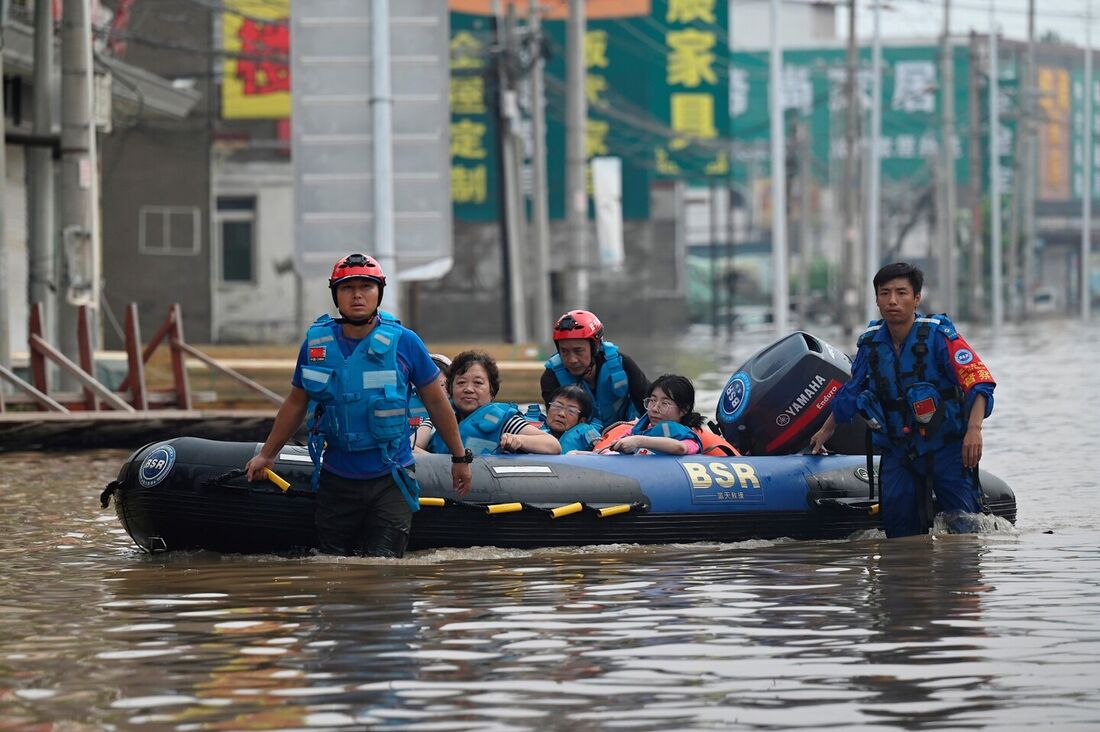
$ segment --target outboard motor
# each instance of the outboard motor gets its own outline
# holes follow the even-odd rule
[[[842,350],[806,332],[794,332],[756,353],[730,377],[719,399],[716,416],[724,438],[745,454],[760,455],[794,454],[808,447],[810,438],[824,423],[830,412],[829,404],[843,384],[850,379],[851,360]],[[848,454],[864,454],[866,423],[858,415],[851,425],[840,425],[826,446],[830,451]]]

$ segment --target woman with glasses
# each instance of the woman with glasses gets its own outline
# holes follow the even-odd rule
[[[640,419],[612,427],[595,446],[596,451],[632,454],[653,454],[689,455],[701,453],[703,446],[700,437],[694,430],[703,426],[703,417],[694,411],[694,387],[687,378],[679,375],[666,374],[661,376],[649,385],[647,395],[643,402],[646,412]]]
[[[660,453],[679,455],[701,454],[715,456],[735,456],[740,454],[731,444],[706,426],[704,418],[694,411],[694,387],[686,377],[675,375],[663,375],[651,384],[644,402],[646,413],[640,420],[612,425],[595,445],[595,452]]]
[[[568,385],[559,388],[553,392],[547,405],[546,416],[541,425],[542,430],[554,436],[559,442],[562,454],[574,451],[589,451],[600,438],[600,423],[592,420],[593,403],[586,390],[577,385]]]
[[[476,455],[523,452],[528,453],[559,454],[561,449],[556,439],[528,422],[519,412],[514,404],[493,401],[500,388],[499,369],[494,359],[482,351],[463,351],[452,362],[448,380],[448,390],[465,447]],[[447,448],[441,436],[435,433],[431,420],[425,420],[417,429],[415,446],[419,451],[444,452]]]

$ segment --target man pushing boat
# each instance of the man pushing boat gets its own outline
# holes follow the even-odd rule
[[[419,507],[419,485],[411,473],[414,468],[409,429],[410,386],[415,386],[436,430],[452,455],[452,487],[462,496],[471,488],[470,452],[464,449],[453,411],[438,380],[439,372],[421,338],[379,307],[387,280],[379,264],[372,258],[356,252],[341,259],[334,267],[328,284],[340,318],[323,315],[312,324],[301,347],[288,396],[279,410],[266,441],[245,467],[249,481],[264,479],[280,451],[309,413],[310,454],[315,466],[313,479],[318,489],[315,519],[320,550],[330,554],[402,557],[407,544],[413,514]]]
[[[858,340],[858,348],[851,370],[852,377],[833,398],[831,414],[809,442],[814,453],[822,453],[837,424],[850,422],[857,411],[869,422],[874,446],[881,448],[882,523],[889,538],[926,533],[933,521],[932,495],[933,491],[941,509],[959,520],[954,528],[981,510],[981,494],[976,471],[983,449],[982,422],[992,412],[995,383],[987,367],[961,336],[946,315],[924,316],[917,312],[923,284],[923,271],[908,263],[894,263],[881,268],[872,281],[882,319],[873,322]]]

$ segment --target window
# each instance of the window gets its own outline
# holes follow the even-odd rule
[[[164,255],[194,255],[199,253],[201,244],[200,234],[201,230],[199,207],[186,206],[142,206],[139,210],[139,252],[143,254]]]
[[[255,197],[219,197],[217,201],[217,219],[221,253],[220,276],[222,282],[233,283],[251,283],[255,280],[254,249],[255,211],[256,207]]]

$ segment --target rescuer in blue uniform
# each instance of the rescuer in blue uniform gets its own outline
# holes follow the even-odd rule
[[[646,412],[642,402],[647,396],[648,381],[644,373],[630,357],[620,352],[614,344],[604,339],[604,329],[599,319],[591,312],[584,310],[572,310],[561,316],[555,324],[552,335],[557,352],[546,362],[540,385],[544,403],[549,403],[554,392],[561,386],[576,384],[588,391],[593,403],[593,418],[606,427],[618,422],[635,419]]]
[[[838,422],[849,423],[857,411],[869,422],[874,446],[881,450],[880,472],[882,521],[888,538],[926,533],[935,517],[931,504],[933,492],[941,510],[955,516],[978,513],[982,508],[976,469],[983,449],[982,422],[992,412],[995,383],[988,369],[945,315],[924,316],[918,313],[924,273],[909,263],[893,263],[882,268],[873,278],[876,302],[883,319],[873,322],[860,337],[850,379],[834,397],[830,416],[810,441],[813,453],[822,453]]]
[[[323,315],[312,324],[300,350],[290,392],[280,408],[267,440],[245,467],[249,480],[260,480],[310,411],[310,453],[317,467],[314,474],[318,489],[315,520],[320,551],[332,554],[401,557],[405,550],[413,512],[418,509],[419,487],[409,470],[413,466],[409,422],[409,397],[414,385],[452,456],[452,486],[459,495],[467,493],[471,484],[470,453],[463,448],[455,417],[438,379],[440,373],[420,338],[379,307],[387,280],[375,259],[352,253],[335,264],[329,284],[340,318]]]

